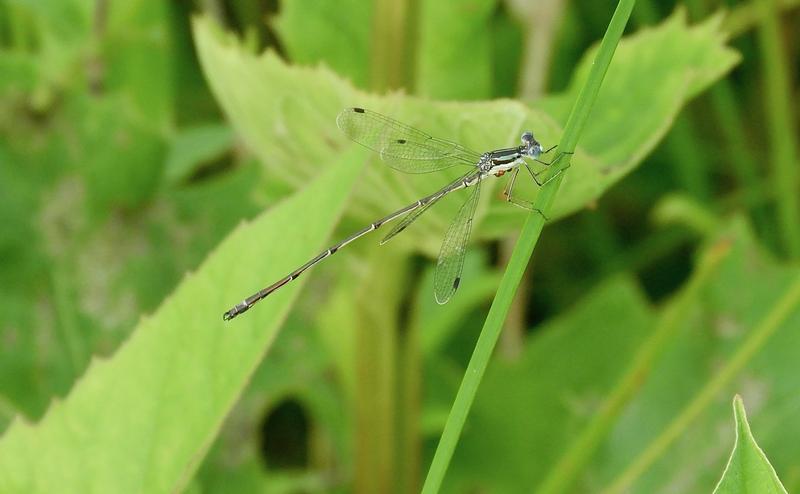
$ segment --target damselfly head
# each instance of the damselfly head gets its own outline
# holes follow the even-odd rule
[[[537,158],[541,154],[543,150],[541,145],[534,137],[532,132],[527,131],[522,134],[521,139],[523,146],[523,151],[529,156],[533,158]]]

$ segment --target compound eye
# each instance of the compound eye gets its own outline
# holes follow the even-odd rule
[[[532,133],[533,132],[527,131],[522,134],[521,139],[522,143],[524,144],[528,144],[533,142],[534,141],[534,137]]]

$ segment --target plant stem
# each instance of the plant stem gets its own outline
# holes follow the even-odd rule
[[[474,351],[451,410],[422,490],[423,494],[432,494],[438,492],[451,459],[479,385],[486,368],[519,283],[544,225],[544,217],[532,211],[528,216],[488,314]],[[534,205],[546,215],[549,211],[564,175],[560,172],[565,169],[576,146],[594,103],[605,75],[636,0],[620,0],[603,39],[585,84],[577,98],[564,130],[559,150],[564,159],[555,165],[554,170],[558,175],[541,188]]]
[[[524,39],[523,58],[519,78],[519,97],[524,100],[533,100],[540,97],[545,89],[550,66],[553,45],[565,6],[565,0],[549,0],[534,3],[524,0],[513,0],[508,3],[511,10],[524,28]]]
[[[749,362],[752,358],[768,341],[800,304],[800,275],[794,280],[785,293],[766,316],[749,335],[734,354],[721,369],[717,370],[711,379],[675,419],[670,424],[609,487],[603,493],[613,493],[626,492],[635,480],[651,466],[688,427],[719,393]]]
[[[739,5],[731,9],[729,14],[724,21],[724,30],[729,33],[731,38],[735,38],[743,34],[753,28],[759,22],[758,7],[757,2],[747,2]],[[782,11],[789,10],[800,6],[800,0],[778,0],[775,7]]]
[[[711,102],[715,112],[720,131],[724,139],[727,159],[730,163],[740,189],[751,187],[759,181],[759,167],[752,147],[744,127],[740,105],[730,80],[722,79],[710,91]],[[762,208],[750,206],[756,226],[765,226],[766,219]]]
[[[407,0],[377,0],[374,5],[372,34],[371,85],[374,90],[379,91],[403,87],[406,81],[407,33],[409,6]]]
[[[367,272],[358,285],[359,299],[368,299],[372,293],[380,293],[386,295],[384,304],[362,304],[357,307],[356,330],[356,434],[355,441],[356,455],[354,491],[358,493],[392,492],[397,480],[397,414],[405,410],[398,409],[397,344],[397,319],[394,315],[402,297],[399,287],[405,286],[402,277],[406,271],[396,254],[374,245],[368,255],[372,261],[377,260],[387,268],[378,273],[374,271]]]
[[[398,349],[396,374],[398,378],[397,389],[398,387],[397,399],[399,416],[397,426],[397,480],[394,492],[404,494],[416,494],[419,490],[421,478],[421,437],[420,433],[421,407],[422,359],[418,325],[407,319],[398,322]],[[398,309],[409,302],[398,293]],[[408,259],[404,259],[403,272],[408,273]]]
[[[798,199],[798,165],[797,136],[792,111],[795,107],[791,100],[786,52],[782,44],[776,9],[773,0],[758,0],[761,16],[759,27],[759,39],[765,77],[765,103],[770,142],[772,172],[776,190],[778,191],[777,204],[778,222],[783,238],[785,252],[792,258],[797,259],[800,255],[800,203]]]
[[[697,199],[707,202],[712,194],[711,179],[708,165],[709,161],[704,154],[705,147],[699,143],[697,137],[699,133],[694,121],[691,117],[690,109],[686,108],[677,118],[667,138],[671,159],[672,166],[676,174],[676,179],[680,187]]]

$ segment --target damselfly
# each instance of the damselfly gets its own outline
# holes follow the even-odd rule
[[[500,177],[509,172],[511,176],[504,193],[506,201],[523,208],[541,213],[531,203],[513,198],[513,188],[520,169],[524,168],[539,186],[556,177],[560,171],[542,183],[525,159],[530,159],[546,165],[552,164],[537,159],[556,147],[545,150],[529,131],[522,133],[520,146],[496,150],[480,154],[454,142],[433,137],[424,132],[372,111],[361,108],[349,108],[341,112],[337,118],[337,125],[350,139],[378,153],[387,166],[406,173],[428,173],[460,165],[469,167],[469,171],[445,187],[376,221],[327,249],[280,280],[245,299],[224,314],[223,319],[229,320],[248,310],[259,301],[298,277],[305,271],[359,238],[402,216],[402,220],[381,240],[383,244],[406,228],[437,202],[452,192],[471,187],[472,192],[446,231],[434,275],[434,289],[436,301],[442,305],[451,298],[459,286],[468,241],[483,179],[490,176]]]

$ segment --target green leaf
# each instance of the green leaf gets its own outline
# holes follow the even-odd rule
[[[302,317],[289,317],[270,350],[269,357],[264,360],[256,371],[238,404],[231,412],[196,477],[204,493],[263,492],[296,492],[303,487],[301,479],[323,482],[326,477],[325,471],[321,469],[298,471],[270,463],[271,458],[250,454],[239,456],[242,451],[261,451],[264,446],[264,417],[270,415],[276,406],[289,399],[298,404],[307,420],[307,441],[274,442],[275,448],[274,454],[280,454],[287,446],[292,450],[308,448],[308,456],[315,456],[320,448],[337,458],[337,468],[348,471],[352,456],[349,447],[353,425],[348,414],[347,394],[341,391],[339,379],[331,379],[330,356],[315,328],[305,323]],[[296,485],[283,486],[288,477],[296,478]],[[231,452],[240,459],[231,461]],[[298,349],[302,350],[303,358],[298,358]],[[320,442],[324,443],[323,449],[316,445]],[[321,491],[319,487],[309,492]]]
[[[619,378],[623,370],[619,363],[631,360],[655,323],[655,314],[641,291],[629,277],[617,277],[609,280],[589,294],[567,313],[535,329],[517,360],[509,361],[498,360],[490,365],[479,392],[461,442],[455,454],[447,484],[447,492],[464,492],[481,489],[492,492],[516,492],[520,486],[534,486],[545,476],[571,436],[592,417],[591,412]]]
[[[597,160],[588,170],[575,170],[583,158],[577,155],[572,159],[573,166],[564,181],[555,208],[559,213],[564,204],[586,204],[586,197],[599,198],[604,191],[634,169],[668,131],[677,115],[690,99],[719,79],[737,63],[740,57],[737,52],[725,45],[726,36],[721,29],[721,15],[714,16],[695,26],[688,26],[684,11],[679,10],[661,25],[643,30],[627,37],[621,42],[579,144]],[[596,48],[585,54],[566,92],[534,103],[534,107],[543,109],[560,122],[566,122],[567,113],[590,69]]]
[[[737,395],[733,401],[734,416],[736,423],[736,431],[734,447],[722,477],[714,490],[714,494],[764,494],[775,493],[786,494],[786,490],[779,480],[775,471],[766,456],[753,437],[746,415],[741,396]]]
[[[532,107],[517,101],[440,102],[395,94],[383,96],[361,92],[328,69],[289,66],[272,52],[254,56],[231,36],[221,33],[208,18],[196,18],[193,24],[198,53],[211,87],[235,129],[260,159],[268,175],[297,187],[312,177],[333,156],[352,145],[335,126],[336,114],[347,106],[369,107],[437,136],[455,140],[479,151],[516,144],[523,129],[533,129],[538,139],[546,145],[559,142],[567,104],[574,95],[575,88],[559,98],[548,99]],[[690,29],[678,14],[664,25],[623,40],[619,57],[608,72],[609,84],[604,86],[550,216],[553,220],[574,212],[597,200],[607,189],[633,169],[658,142],[689,97],[719,78],[735,62],[737,55],[725,45],[725,39],[712,20]],[[371,162],[349,212],[350,220],[365,223],[430,193],[461,173],[454,169],[423,176],[400,175],[370,156]],[[518,229],[526,213],[498,199],[503,181],[487,179],[476,216],[477,236],[496,239]],[[434,256],[439,252],[439,238],[461,203],[456,198],[443,201],[392,243]],[[292,33],[305,33],[315,24],[293,16]],[[518,181],[521,196],[531,200],[538,192],[534,184]],[[579,87],[582,76],[576,76],[572,88]],[[581,74],[589,64],[587,57],[581,66]]]
[[[188,482],[225,416],[275,336],[291,304],[302,286],[302,278],[259,304],[246,317],[224,324],[221,315],[231,305],[315,254],[326,239],[341,210],[360,168],[352,156],[344,155],[341,163],[323,172],[316,181],[281,204],[233,232],[193,275],[188,276],[152,316],[142,320],[128,341],[108,360],[94,362],[64,401],[54,403],[39,424],[15,420],[0,441],[0,492],[162,492],[179,490]]]
[[[719,429],[728,419],[729,407],[716,397],[735,389],[758,400],[759,420],[767,425],[759,436],[778,472],[792,472],[800,427],[789,418],[797,413],[796,373],[800,334],[792,330],[800,323],[799,270],[776,262],[763,251],[744,222],[736,218],[720,227],[709,241],[711,251],[725,247],[724,256],[700,284],[692,281],[655,314],[638,288],[628,280],[609,281],[559,317],[534,330],[518,362],[495,361],[489,366],[445,485],[454,492],[479,489],[504,492],[526,486],[543,490],[542,480],[553,476],[557,464],[563,468],[563,455],[584,438],[592,424],[601,421],[599,440],[571,477],[576,492],[656,492],[670,485],[683,492],[707,492],[719,480],[718,471],[709,466],[724,464],[726,451],[719,447]],[[620,381],[631,386],[626,397],[605,418],[601,418],[618,391]],[[631,375],[634,381],[621,381],[627,369],[646,352],[651,354]],[[665,337],[651,342],[659,327],[666,323],[672,327]],[[613,482],[629,471],[636,472],[623,484]],[[760,329],[766,319],[776,325],[768,333]],[[773,317],[775,307],[783,308],[782,317]],[[786,296],[793,296],[794,305],[783,305]]]
[[[728,251],[713,277],[707,282],[684,317],[677,334],[669,341],[664,341],[661,358],[653,363],[648,378],[611,432],[603,454],[585,475],[594,479],[590,490],[598,490],[604,484],[608,493],[632,491],[650,492],[670,484],[698,486],[696,490],[707,490],[719,480],[716,472],[709,468],[709,461],[722,464],[724,452],[718,448],[719,438],[715,432],[726,420],[729,408],[718,397],[737,391],[760,398],[760,420],[782,425],[762,432],[760,440],[775,457],[778,466],[796,456],[796,438],[800,431],[787,417],[796,412],[796,385],[793,378],[797,371],[796,349],[800,343],[800,335],[791,329],[800,324],[800,272],[794,267],[777,263],[757,243],[747,224],[737,217],[719,230],[710,240],[711,249],[725,246]]]

